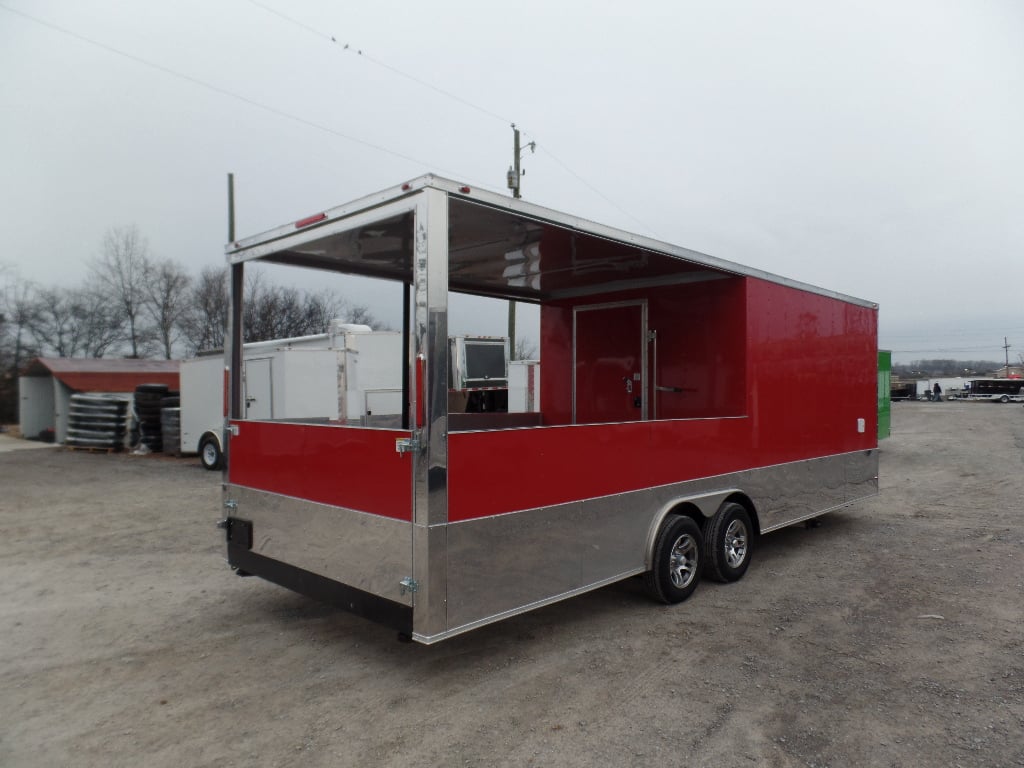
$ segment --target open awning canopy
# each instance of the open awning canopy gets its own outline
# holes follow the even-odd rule
[[[713,280],[733,275],[748,275],[869,306],[873,304],[800,283],[690,250],[591,222],[536,205],[427,175],[393,188],[227,246],[228,259],[234,264],[256,259],[268,262],[331,270],[351,274],[411,282],[416,238],[415,224],[416,196],[431,188],[447,193],[448,225],[449,289],[460,292],[537,303],[606,293],[610,291]]]

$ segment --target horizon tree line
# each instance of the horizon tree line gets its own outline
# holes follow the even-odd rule
[[[110,228],[103,237],[99,255],[90,262],[83,282],[73,288],[45,285],[22,279],[14,268],[0,265],[0,424],[15,419],[18,371],[33,357],[122,357],[138,359],[190,357],[201,351],[223,348],[229,308],[228,268],[206,267],[193,276],[178,260],[156,257],[136,225]],[[254,270],[246,275],[242,338],[247,342],[324,333],[335,318],[383,329],[387,327],[365,306],[352,303],[332,289],[309,291],[271,284],[262,271]]]

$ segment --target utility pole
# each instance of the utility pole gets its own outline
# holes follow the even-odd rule
[[[523,150],[520,145],[520,132],[513,122],[511,126],[514,134],[514,154],[513,163],[509,168],[507,175],[507,185],[512,191],[512,196],[518,200],[521,196],[521,177],[525,175],[525,171],[521,170],[521,157]],[[536,142],[532,141],[525,146],[533,153],[535,150]]]
[[[1008,352],[1010,347],[1007,337],[1004,336],[1004,346],[1003,344],[1005,355],[1005,377],[1009,378],[1010,373]]]
[[[228,173],[228,241],[233,243],[235,236],[235,217],[234,194],[234,177],[233,173]]]
[[[520,132],[513,122],[511,126],[514,134],[514,160],[507,173],[507,185],[512,190],[512,194],[515,199],[521,198],[521,177],[526,174],[521,168],[521,158],[522,150],[520,144]],[[510,349],[510,359],[516,359],[516,340],[515,336],[516,326],[516,309],[514,299],[510,299],[508,306],[508,333]],[[536,142],[532,141],[527,144],[532,154],[535,150]]]

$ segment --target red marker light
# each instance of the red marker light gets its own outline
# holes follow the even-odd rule
[[[459,191],[464,194],[468,194],[471,190],[469,186],[463,186],[459,188]]]
[[[302,228],[315,223],[325,220],[327,217],[325,213],[318,213],[320,214],[313,215],[300,220],[296,221],[294,225],[296,229]]]
[[[409,191],[411,188],[411,184],[407,183],[403,183],[401,187],[402,191]]]

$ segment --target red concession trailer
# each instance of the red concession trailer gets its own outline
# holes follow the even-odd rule
[[[704,576],[727,582],[743,577],[760,536],[877,494],[877,305],[429,175],[226,247],[232,274],[232,326],[227,357],[232,372],[224,505],[228,560],[232,568],[328,601],[429,643],[640,574],[655,599],[673,604],[689,597]],[[253,261],[389,279],[403,286],[402,415],[388,427],[305,420],[246,419],[239,375],[242,270]],[[449,413],[449,296],[458,293],[536,303],[540,308],[540,413]]]

